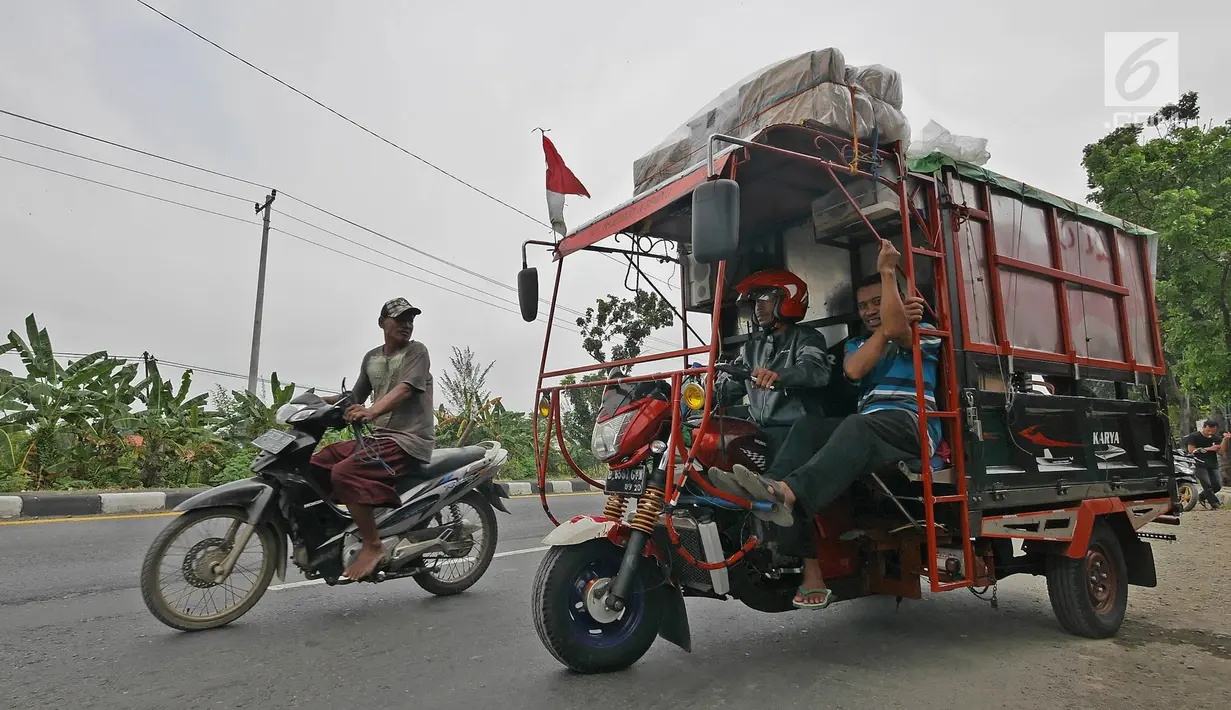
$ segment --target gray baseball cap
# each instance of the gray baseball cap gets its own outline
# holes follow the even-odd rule
[[[397,319],[408,312],[414,317],[421,314],[421,310],[411,305],[409,301],[401,297],[388,300],[381,309],[380,318],[388,317]]]

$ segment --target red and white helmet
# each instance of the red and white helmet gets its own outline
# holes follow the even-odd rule
[[[760,271],[747,277],[736,286],[739,302],[747,302],[771,296],[776,297],[777,301],[774,313],[776,320],[795,323],[803,319],[808,309],[809,297],[806,283],[798,276],[788,270],[774,269]]]

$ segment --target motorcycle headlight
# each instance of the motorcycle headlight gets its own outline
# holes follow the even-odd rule
[[[591,450],[599,461],[607,461],[615,457],[618,452],[620,440],[638,411],[632,410],[595,424],[592,434]]]
[[[289,417],[288,423],[294,423],[305,420],[316,414],[319,410],[311,408],[305,408]]]
[[[305,410],[305,405],[299,404],[292,404],[288,403],[280,407],[276,412],[275,419],[279,424],[286,424],[296,420],[291,418]]]
[[[705,390],[700,384],[694,381],[691,381],[684,385],[681,394],[682,399],[685,405],[691,410],[695,411],[699,410],[704,406],[705,400]]]

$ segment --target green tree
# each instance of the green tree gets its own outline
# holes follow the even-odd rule
[[[600,363],[609,361],[607,348],[610,347],[611,362],[639,357],[646,339],[657,329],[669,326],[673,323],[674,313],[669,304],[655,293],[638,289],[630,299],[609,295],[604,299],[598,299],[595,306],[587,309],[584,316],[577,318],[576,323],[582,330],[582,347],[593,360]],[[598,464],[590,449],[590,437],[601,401],[601,387],[588,387],[564,390],[565,410],[562,414],[564,435],[571,454],[579,465],[585,468],[593,468]],[[602,373],[591,373],[581,377],[580,382],[593,382],[606,378]],[[562,384],[576,384],[579,380],[571,374],[561,380]]]
[[[1091,192],[1087,198],[1106,211],[1159,232],[1160,241],[1156,288],[1169,371],[1176,378],[1171,387],[1186,392],[1201,392],[1204,403],[1231,401],[1231,270],[1231,122],[1201,124],[1197,93],[1186,93],[1178,103],[1164,107],[1145,124],[1130,124],[1116,129],[1084,149],[1083,163]]]

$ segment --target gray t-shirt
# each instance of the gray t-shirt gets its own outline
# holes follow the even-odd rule
[[[409,456],[424,462],[430,461],[435,441],[435,420],[433,400],[433,378],[431,374],[429,353],[422,343],[412,340],[405,348],[391,355],[384,355],[383,346],[373,349],[364,355],[359,376],[353,391],[356,403],[364,403],[370,395],[373,404],[402,382],[414,389],[413,394],[389,411],[371,422],[375,437],[393,439]]]

